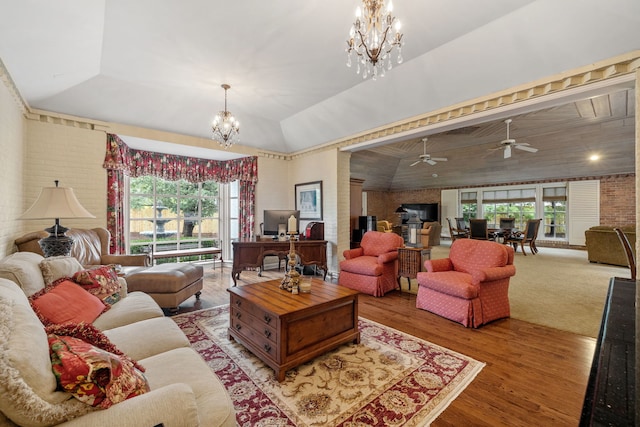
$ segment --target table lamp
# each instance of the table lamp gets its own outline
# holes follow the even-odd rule
[[[64,234],[69,230],[59,224],[59,219],[84,218],[96,218],[90,213],[80,204],[75,195],[72,188],[64,187],[58,187],[58,180],[55,180],[55,187],[46,187],[42,189],[40,194],[34,203],[19,219],[55,219],[55,223],[52,227],[45,229],[49,234],[49,236],[40,240],[39,243],[45,257],[58,256],[69,256],[71,249],[74,240]]]

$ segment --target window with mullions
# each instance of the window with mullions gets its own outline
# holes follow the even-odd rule
[[[461,192],[461,201],[462,207],[463,217],[466,223],[469,224],[469,220],[477,217],[478,202],[477,200],[478,194],[474,191],[472,192]]]
[[[524,188],[522,189],[506,189],[487,191],[482,192],[483,199],[482,204],[484,218],[487,220],[489,228],[498,228],[500,223],[500,218],[515,218],[515,224],[517,229],[524,230],[527,220],[536,218],[536,192],[535,188]]]
[[[545,238],[557,238],[562,239],[566,238],[566,214],[567,210],[566,193],[566,187],[550,187],[548,188],[543,188],[544,216],[544,220],[543,225]]]
[[[140,253],[148,250],[159,251],[205,247],[220,247],[220,184],[212,181],[201,183],[191,183],[187,181],[169,181],[150,176],[129,179],[129,244],[131,253]],[[191,261],[200,260],[202,255],[189,258],[181,258],[180,261]],[[177,259],[166,258],[157,262],[171,262]]]

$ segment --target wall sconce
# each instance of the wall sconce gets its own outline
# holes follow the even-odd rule
[[[80,204],[75,195],[72,188],[64,187],[58,187],[58,180],[55,180],[55,187],[46,187],[42,189],[40,194],[34,204],[19,218],[32,220],[39,219],[55,219],[55,223],[52,227],[45,229],[49,234],[49,236],[40,240],[39,243],[45,257],[58,256],[69,256],[74,240],[64,234],[68,231],[68,228],[61,226],[59,222],[59,218],[96,218],[90,213]]]

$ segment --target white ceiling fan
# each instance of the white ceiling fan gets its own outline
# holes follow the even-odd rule
[[[427,154],[426,149],[427,151],[426,143],[428,139],[429,138],[424,138],[422,139],[423,145],[423,154],[419,156],[419,160],[411,164],[410,166],[414,166],[420,163],[427,163],[431,165],[435,165],[437,162],[441,161],[445,161],[449,160],[447,158],[431,157],[431,155]]]
[[[537,152],[539,150],[536,148],[530,147],[530,144],[526,143],[519,143],[514,139],[510,137],[510,125],[513,119],[507,119],[503,122],[507,124],[507,134],[506,139],[500,142],[500,146],[489,150],[497,150],[504,149],[504,159],[510,158],[512,154],[512,147],[525,151],[533,153]]]

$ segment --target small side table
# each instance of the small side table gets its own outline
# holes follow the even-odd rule
[[[406,277],[408,282],[408,290],[410,290],[411,283],[411,279],[416,279],[418,272],[423,271],[424,261],[430,259],[431,252],[431,248],[423,248],[403,247],[398,249],[398,259],[399,263],[398,276],[398,283],[401,290],[401,277]]]

